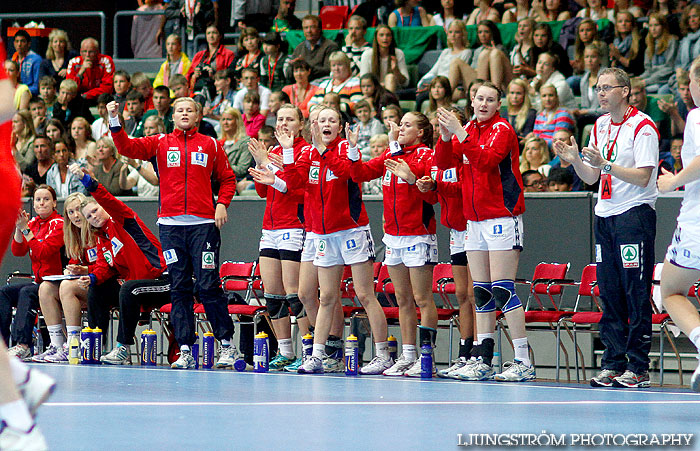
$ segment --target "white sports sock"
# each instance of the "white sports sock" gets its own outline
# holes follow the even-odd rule
[[[416,346],[411,344],[406,344],[402,345],[402,352],[405,356],[411,360],[413,360],[417,359],[417,353]]]
[[[389,359],[390,356],[389,351],[389,345],[388,341],[383,341],[385,342],[379,342],[375,343],[376,352],[378,356],[382,357],[384,359]]]
[[[79,335],[81,331],[81,327],[79,326],[66,326],[67,332],[69,337],[72,334],[70,333],[77,332]]]
[[[318,344],[314,343],[313,346],[312,356],[318,358],[322,360],[325,354],[325,344]]]
[[[478,333],[477,336],[477,343],[475,343],[480,345],[483,341],[485,339],[489,338],[493,340],[495,336],[495,333],[491,332],[492,333]]]
[[[33,424],[33,421],[25,403],[23,400],[18,400],[0,405],[0,417],[12,428],[22,431],[29,431]]]
[[[466,345],[466,339],[464,339],[460,338],[460,345]]]
[[[10,358],[10,368],[12,373],[13,379],[16,385],[20,385],[26,381],[28,376],[29,368],[25,363],[16,358]]]
[[[531,366],[531,362],[529,358],[528,345],[528,341],[527,337],[521,338],[513,339],[513,344],[515,355],[515,359],[520,361],[527,366]]]
[[[231,341],[226,339],[222,339],[221,341],[221,345],[225,347],[231,345]]]
[[[284,357],[291,358],[295,355],[294,354],[292,347],[292,339],[290,338],[288,339],[279,339],[278,341],[278,345],[279,351]]]
[[[700,325],[692,330],[688,336],[692,343],[695,345],[699,352],[700,352]]]
[[[180,348],[181,351],[189,351],[187,352],[191,351],[190,346],[188,345],[181,345]]]
[[[63,333],[62,327],[61,323],[57,325],[51,325],[47,326],[50,338],[51,344],[57,347],[62,346],[65,342],[65,337]]]

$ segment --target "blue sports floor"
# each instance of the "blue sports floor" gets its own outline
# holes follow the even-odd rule
[[[41,408],[38,420],[53,450],[96,449],[104,450],[215,449],[258,450],[329,450],[458,449],[458,434],[490,433],[572,434],[576,433],[647,434],[700,433],[700,394],[690,392],[687,388],[634,390],[594,389],[586,386],[540,382],[530,383],[465,382],[437,379],[426,381],[405,378],[369,377],[347,377],[340,375],[257,374],[228,371],[180,371],[162,368],[50,365],[36,366],[56,378],[59,385],[52,398]],[[700,448],[700,437],[695,437],[693,445],[684,449]]]

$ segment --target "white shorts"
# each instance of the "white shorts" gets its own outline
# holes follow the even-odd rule
[[[306,232],[303,247],[301,258],[301,262],[314,262],[316,252],[318,235],[312,232]]]
[[[467,226],[465,240],[465,251],[491,251],[522,250],[523,246],[523,228],[522,215],[515,217],[507,217],[497,218],[480,221],[467,221]]]
[[[389,235],[385,235],[383,240],[386,244],[384,264],[388,266],[393,266],[402,264],[407,267],[419,267],[428,264],[436,264],[438,261],[438,251],[436,235],[406,236],[397,237]]]
[[[365,226],[325,235],[318,235],[317,246],[314,261],[314,266],[327,267],[339,265],[350,265],[364,262],[375,259],[375,252],[373,240],[369,226]]]
[[[675,231],[670,245],[667,250],[666,257],[667,260],[678,266],[694,270],[700,270],[700,237],[689,233],[678,226]]]
[[[259,250],[268,249],[293,251],[294,252],[301,251],[303,247],[304,237],[304,229],[295,228],[293,229],[267,230],[262,229],[262,234],[259,246]]]
[[[450,255],[454,255],[465,251],[465,244],[466,230],[462,231],[458,231],[450,228]]]

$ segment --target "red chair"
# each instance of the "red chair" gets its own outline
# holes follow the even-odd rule
[[[220,272],[220,276],[222,283],[222,287],[225,291],[242,292],[246,293],[243,297],[247,303],[250,299],[254,277],[254,272],[258,265],[256,262],[236,262],[226,261],[221,265]]]
[[[319,12],[319,16],[322,22],[322,30],[339,30],[344,28],[349,11],[349,6],[323,6]]]
[[[454,307],[450,299],[448,294],[455,294],[455,287],[451,264],[447,263],[438,263],[433,269],[433,283],[432,288],[433,294],[438,294],[443,302],[443,308],[438,308],[438,320],[444,320],[449,322],[448,361],[452,361],[453,343],[453,336],[454,326],[459,317],[459,309]]]

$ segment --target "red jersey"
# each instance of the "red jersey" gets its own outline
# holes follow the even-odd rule
[[[115,69],[111,56],[99,54],[97,63],[85,71],[82,75],[78,75],[84,61],[82,56],[77,56],[71,59],[68,64],[66,78],[73,80],[78,84],[78,93],[83,94],[86,99],[95,99],[100,95],[105,93],[110,95],[113,91],[113,80]]]
[[[455,158],[454,167],[443,170],[434,165],[431,169],[431,177],[435,183],[435,189],[441,209],[441,224],[453,230],[460,231],[466,230],[466,219],[464,218],[461,181],[462,164]]]
[[[255,187],[258,194],[261,198],[266,198],[266,206],[263,221],[263,230],[275,230],[293,228],[303,228],[303,213],[304,191],[301,187],[293,190],[289,189],[284,193],[277,191],[274,187],[256,182]],[[309,144],[301,137],[294,139],[294,161],[298,160],[305,148],[307,153],[310,148]],[[276,146],[271,152],[278,155],[282,155],[283,150],[281,146]]]
[[[121,129],[111,135],[120,154],[128,157],[147,160],[156,155],[160,182],[160,196],[159,217],[169,217],[183,215],[192,215],[208,219],[214,219],[216,202],[228,207],[236,189],[236,180],[228,159],[221,146],[214,138],[197,133],[196,129],[185,131],[177,129],[170,133],[132,139]],[[220,182],[219,197],[215,202],[211,184],[212,177]]]
[[[352,180],[350,172],[352,164],[347,158],[348,142],[338,137],[327,146],[326,150],[322,155],[313,147],[309,153],[303,153],[294,165],[286,165],[280,176],[287,183],[288,189],[295,189],[306,186],[308,193],[308,212],[312,222],[311,231],[323,235],[368,225],[369,221],[362,199],[361,189],[356,182]]]
[[[43,277],[49,275],[59,275],[63,273],[62,249],[64,245],[63,236],[63,217],[54,210],[51,215],[44,219],[38,216],[31,219],[28,224],[29,228],[34,235],[32,240],[27,242],[23,235],[20,243],[12,239],[11,249],[13,256],[23,256],[29,253],[32,264],[32,270],[35,276],[37,284],[41,282]]]
[[[449,143],[439,138],[435,154],[435,161],[438,168],[447,169],[453,166],[453,154],[462,160],[462,195],[464,203],[463,208],[465,219],[473,221],[480,221],[509,216],[518,216],[525,211],[522,179],[519,167],[519,148],[517,136],[512,126],[496,112],[492,118],[484,122],[471,121],[464,127],[468,134],[464,142],[460,143],[455,136]]]
[[[393,160],[404,159],[417,179],[430,174],[433,150],[420,144],[412,146],[403,147],[401,151],[392,154],[388,148],[379,156],[365,163],[360,160],[353,163],[351,173],[354,180],[359,183],[382,177],[384,224],[384,232],[393,236],[416,236],[436,233],[436,224],[434,211],[432,205],[436,200],[434,193],[421,193],[415,184],[411,185],[404,180],[398,177],[385,167],[385,161],[389,159]]]
[[[107,257],[111,259],[112,253],[112,243],[99,235],[95,237],[95,242],[94,246],[85,250],[84,256],[79,260],[70,259],[70,264],[84,265],[88,267],[88,274],[95,275],[94,283],[98,285],[111,278],[119,275],[116,269],[107,262]]]

